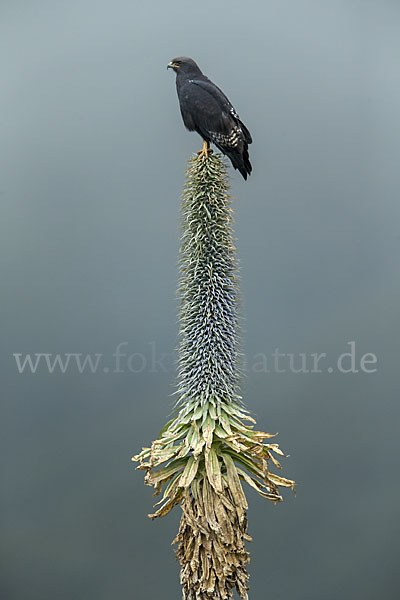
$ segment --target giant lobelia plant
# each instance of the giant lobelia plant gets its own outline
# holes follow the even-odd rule
[[[276,456],[284,455],[278,444],[269,441],[275,435],[256,430],[254,420],[244,406],[239,394],[240,372],[238,300],[238,266],[232,236],[232,212],[226,165],[220,156],[209,151],[197,154],[189,162],[182,206],[182,241],[180,257],[180,332],[177,400],[172,417],[149,448],[144,448],[133,460],[141,462],[138,468],[146,471],[145,483],[154,487],[156,495],[162,495],[155,513],[149,515],[152,519],[164,516],[177,504],[181,504],[182,518],[175,542],[181,567],[181,581],[184,600],[227,600],[232,598],[234,588],[242,599],[247,599],[248,582],[246,541],[252,540],[247,533],[247,503],[242,484],[246,483],[264,497],[275,503],[283,500],[278,489],[281,485],[294,489],[294,482],[271,472],[270,465],[281,468]]]

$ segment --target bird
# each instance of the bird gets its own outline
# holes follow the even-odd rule
[[[166,69],[172,69],[176,74],[176,85],[182,118],[185,126],[190,131],[196,131],[203,139],[203,148],[199,153],[208,157],[211,142],[225,155],[229,158],[234,168],[238,170],[246,181],[252,170],[252,166],[249,159],[248,145],[252,143],[252,137],[248,129],[240,119],[237,112],[225,94],[206,76],[202,72],[194,60],[188,57],[178,57],[169,62]]]

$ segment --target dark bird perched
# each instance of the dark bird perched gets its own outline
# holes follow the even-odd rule
[[[204,140],[202,152],[207,156],[210,142],[214,143],[217,148],[230,159],[234,168],[239,170],[245,180],[252,170],[247,146],[252,143],[252,138],[250,133],[239,117],[237,112],[223,92],[203,74],[193,59],[186,57],[179,57],[174,59],[168,64],[167,68],[171,68],[175,71],[177,92],[180,104],[180,108],[184,124],[189,131],[196,131]]]

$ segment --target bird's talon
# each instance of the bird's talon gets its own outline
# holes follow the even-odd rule
[[[208,142],[204,141],[203,144],[203,148],[196,153],[200,156],[202,155],[208,158],[209,154],[213,153],[212,152],[212,150],[209,145]]]

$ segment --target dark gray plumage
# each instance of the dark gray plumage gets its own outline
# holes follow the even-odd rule
[[[224,93],[211,81],[204,75],[193,59],[186,57],[179,57],[172,60],[166,68],[172,68],[176,74],[176,85],[183,121],[188,131],[196,131],[204,140],[203,152],[207,153],[207,148],[211,142],[230,159],[234,168],[239,170],[245,180],[252,170],[247,146],[252,143],[251,134],[240,119],[238,114]]]

